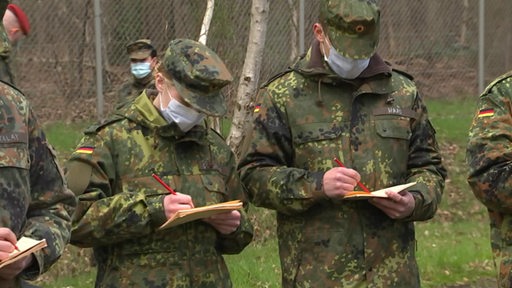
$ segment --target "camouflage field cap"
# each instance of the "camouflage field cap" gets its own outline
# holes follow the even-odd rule
[[[130,59],[138,59],[140,60],[145,59],[151,56],[151,51],[155,50],[151,43],[152,42],[148,39],[139,39],[127,45],[126,49]]]
[[[326,27],[327,36],[336,50],[345,57],[352,59],[364,59],[369,58],[375,53],[379,40],[380,11],[375,0],[322,0],[320,11],[320,20]]]
[[[224,97],[219,91],[225,86],[230,83],[233,79],[231,74],[223,62],[216,53],[201,43],[187,39],[176,39],[171,41],[163,57],[159,70],[169,76],[172,80],[181,96],[194,108],[208,115],[219,116],[225,114],[227,110]]]

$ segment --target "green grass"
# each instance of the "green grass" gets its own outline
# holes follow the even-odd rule
[[[278,255],[277,242],[276,240],[270,240],[262,245],[258,244],[251,244],[244,250],[242,254],[236,255],[229,255],[225,256],[226,262],[229,268],[234,287],[256,287],[260,288],[267,287],[280,287],[280,267]]]
[[[57,122],[55,123],[50,123],[43,126],[45,132],[48,140],[51,145],[59,152],[65,154],[71,153],[78,143],[83,134],[83,130],[90,124],[73,124]]]
[[[418,242],[417,255],[417,259],[421,274],[423,287],[440,287],[447,284],[459,284],[475,282],[480,279],[490,279],[494,276],[494,272],[491,259],[491,254],[489,242],[489,230],[486,219],[481,221],[463,220],[456,223],[436,221],[417,224],[417,230],[416,230]]]
[[[488,219],[485,209],[474,197],[466,181],[467,170],[464,160],[468,129],[476,107],[476,97],[466,99],[428,99],[427,103],[431,120],[437,132],[437,138],[443,153],[443,159],[449,173],[443,200],[435,217],[431,221],[416,223],[417,255],[423,286],[427,288],[450,287],[495,287],[494,270],[490,248]],[[256,229],[256,241],[247,247],[240,255],[226,255],[226,260],[232,276],[234,287],[280,287],[280,272],[275,235],[275,224],[273,214],[264,209],[256,208],[249,211]],[[38,282],[46,287],[64,287],[83,288],[92,286],[94,271],[88,264],[88,253],[71,246],[60,261]],[[63,156],[72,151],[81,135],[79,126],[57,123],[45,126],[49,140]],[[223,126],[225,131],[227,123],[223,122]],[[71,272],[67,272],[72,267]]]
[[[462,99],[439,100],[428,99],[427,102],[429,117],[436,130],[438,141],[442,143],[455,143],[459,145],[466,145],[468,130],[476,108],[476,98],[468,98]]]

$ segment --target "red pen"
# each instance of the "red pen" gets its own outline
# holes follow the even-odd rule
[[[169,186],[157,175],[153,173],[152,176],[155,179],[163,186],[172,194],[174,195],[177,193]]]
[[[359,180],[357,183],[359,187],[363,189],[363,191],[368,192],[366,193],[371,193]],[[341,163],[343,162],[339,161],[335,156],[334,161],[341,167],[346,167]]]
[[[14,244],[13,245],[15,249],[16,250],[20,252],[21,250],[16,246],[18,245]]]

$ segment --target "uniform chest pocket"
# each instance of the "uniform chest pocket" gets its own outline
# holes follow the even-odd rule
[[[0,144],[0,167],[13,167],[25,169],[29,169],[30,165],[29,151],[26,143],[22,142],[15,142],[13,143],[8,143]]]
[[[406,117],[394,116],[377,116],[375,121],[375,125],[376,133],[383,138],[393,138],[398,139],[409,140],[411,136],[410,119]]]
[[[205,205],[213,204],[226,201],[228,200],[227,197],[226,185],[224,179],[220,173],[208,173],[200,175],[203,186],[207,192],[205,196]]]
[[[411,133],[410,122],[410,118],[394,115],[384,115],[378,116],[375,122],[375,128],[377,136],[375,140],[374,147],[372,151],[376,163],[386,163],[381,173],[388,173],[388,179],[401,179],[407,172],[407,165],[409,157]]]

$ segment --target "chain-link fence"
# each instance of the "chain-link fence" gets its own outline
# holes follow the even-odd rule
[[[99,0],[38,0],[22,1],[12,1],[24,8],[30,19],[33,32],[15,50],[12,63],[17,85],[23,90],[35,107],[36,112],[43,121],[95,119],[97,114],[96,71],[96,41],[100,38],[104,108],[105,114],[109,112],[116,97],[117,90],[122,82],[130,79],[128,59],[125,50],[126,44],[138,38],[151,38],[160,53],[172,38],[187,38],[198,39],[206,5],[206,0],[119,0],[115,1]],[[484,0],[417,1],[403,0],[380,0],[382,22],[379,52],[395,66],[408,72],[414,76],[424,97],[447,97],[478,94],[479,43],[485,43],[484,63],[485,83],[508,70],[512,61],[510,45],[512,33],[512,23],[507,16],[512,14],[512,0],[495,0],[482,4]],[[260,83],[287,66],[300,51],[300,42],[304,43],[307,49],[312,39],[311,27],[317,18],[319,1],[305,0],[271,0],[269,18]],[[236,77],[240,75],[243,65],[250,26],[251,0],[216,0],[207,44],[223,58]],[[237,90],[237,80],[227,93],[232,100]],[[479,41],[479,31],[480,27],[485,27],[484,41]],[[95,24],[96,19],[102,32],[96,35]],[[99,5],[100,14],[95,14],[94,5]],[[482,10],[485,22],[478,22]],[[303,33],[298,30],[301,26],[305,27]],[[305,39],[299,39],[302,33]]]

